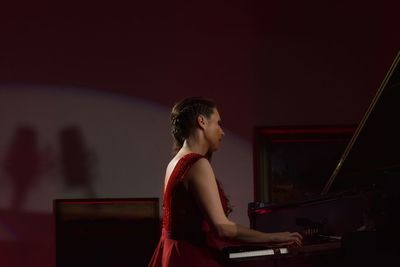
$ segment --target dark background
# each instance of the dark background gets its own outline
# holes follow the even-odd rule
[[[250,140],[253,125],[276,124],[312,124],[353,123],[359,121],[399,48],[400,38],[398,32],[397,14],[398,6],[397,1],[274,1],[204,1],[200,2],[174,1],[118,1],[109,2],[87,1],[19,1],[3,4],[0,13],[0,84],[26,84],[79,86],[100,90],[105,90],[150,100],[168,106],[186,95],[204,95],[215,99],[224,113],[224,126]]]

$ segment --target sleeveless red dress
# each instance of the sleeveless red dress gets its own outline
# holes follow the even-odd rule
[[[195,153],[191,153],[182,157],[177,163],[170,177],[164,193],[162,234],[148,267],[220,267],[224,265],[219,261],[217,256],[219,248],[223,247],[225,241],[219,239],[211,229],[191,194],[185,187],[183,182],[187,175],[188,171],[195,162],[205,156]],[[228,201],[218,183],[220,197],[225,213],[229,212]]]

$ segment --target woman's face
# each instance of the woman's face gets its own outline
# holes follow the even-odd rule
[[[209,143],[209,148],[211,152],[218,150],[221,141],[224,134],[221,124],[221,119],[218,110],[214,107],[214,111],[211,115],[207,120],[207,125],[205,129],[205,137],[206,139]]]

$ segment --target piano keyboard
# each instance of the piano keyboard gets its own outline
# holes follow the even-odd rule
[[[270,248],[250,247],[228,247],[223,249],[228,259],[241,259],[255,257],[268,256],[277,255],[288,254],[289,252],[287,248]]]

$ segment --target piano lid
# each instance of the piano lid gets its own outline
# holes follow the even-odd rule
[[[321,193],[323,195],[328,193],[333,194],[338,194],[346,192],[357,192],[383,186],[387,187],[394,186],[398,188],[394,183],[399,183],[400,177],[400,67],[400,53],[399,51],[371,103],[366,113],[359,124],[353,136],[347,146],[336,167]]]

